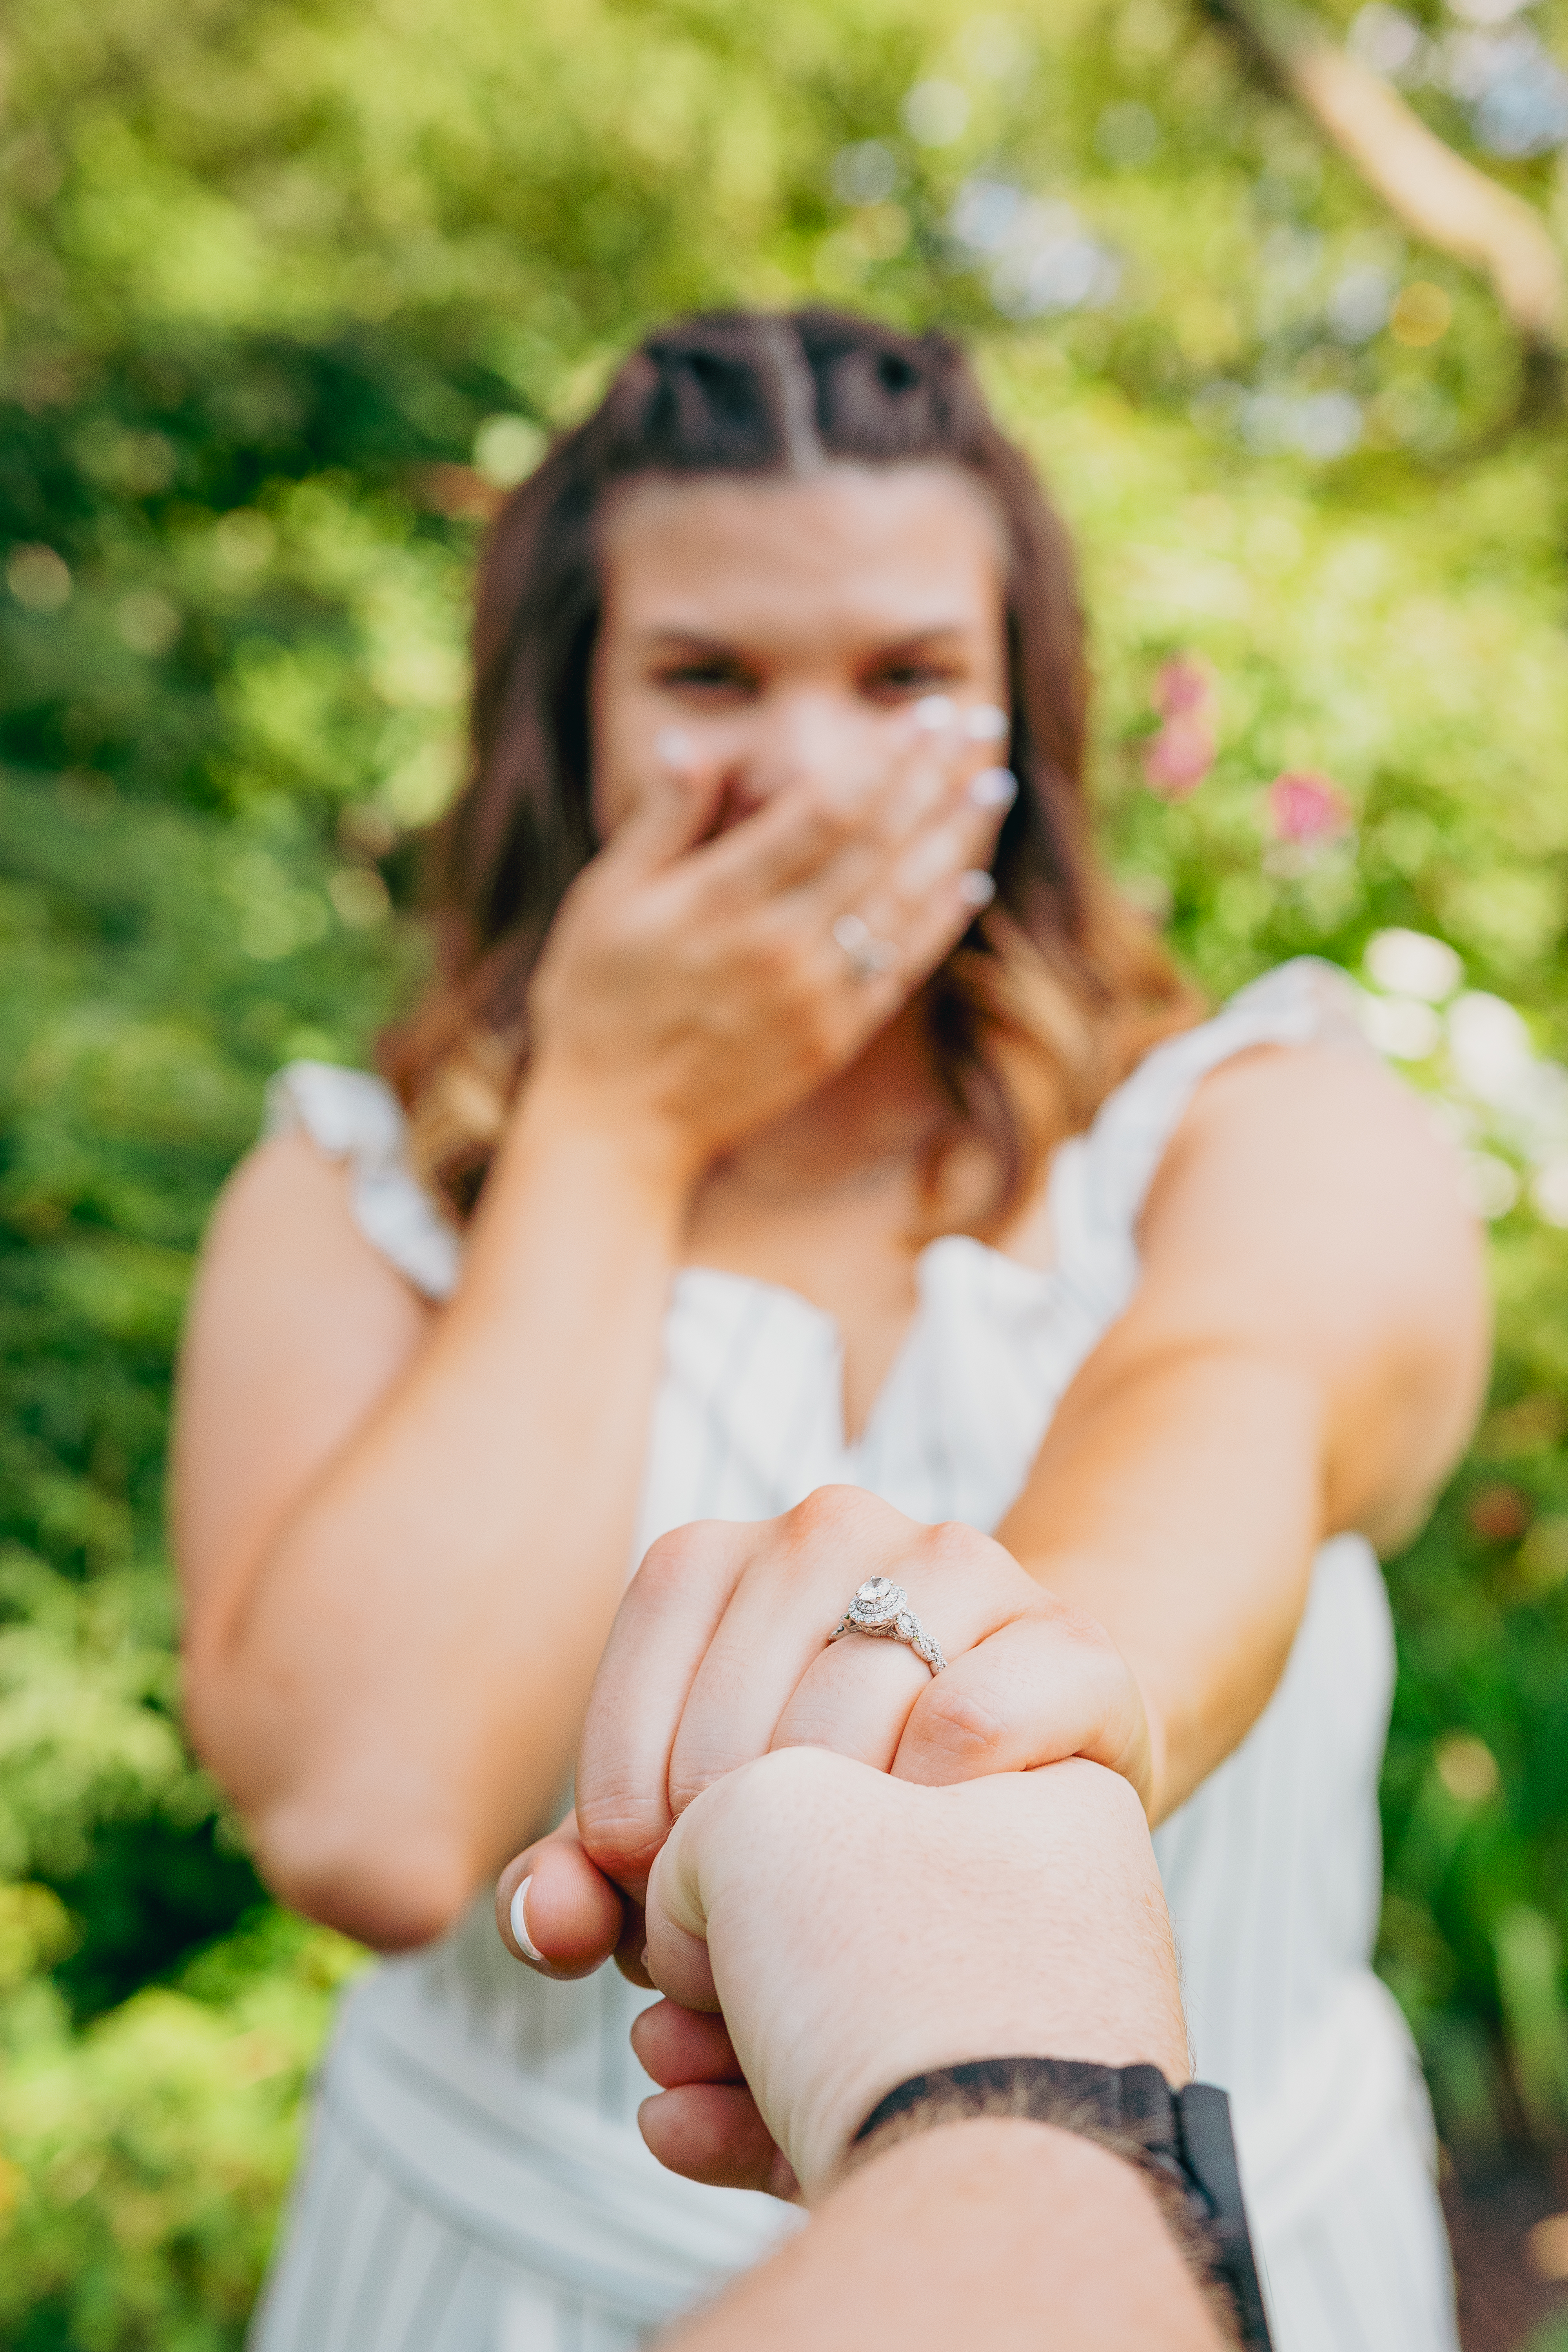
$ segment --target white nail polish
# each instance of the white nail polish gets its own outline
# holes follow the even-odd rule
[[[514,1894],[510,1906],[509,1916],[513,1937],[520,1948],[528,1958],[541,1965],[550,1965],[545,1957],[534,1945],[528,1932],[526,1918],[525,1898],[532,1879],[531,1875],[521,1882]]]
[[[969,788],[969,798],[973,806],[982,810],[1005,809],[1011,806],[1018,794],[1017,780],[1010,770],[1000,766],[984,769],[974,777]]]
[[[990,904],[995,895],[995,884],[991,875],[983,869],[971,869],[961,875],[959,882],[960,896],[963,903],[978,911]]]
[[[949,697],[939,695],[924,697],[912,707],[915,725],[927,731],[937,732],[948,728],[955,714],[955,706]]]
[[[689,735],[679,728],[670,727],[660,730],[655,740],[655,751],[661,762],[674,772],[685,772],[694,763],[695,747]]]
[[[1000,741],[1008,735],[1010,723],[1007,713],[998,706],[981,705],[969,709],[964,719],[964,732],[971,740],[978,742]]]

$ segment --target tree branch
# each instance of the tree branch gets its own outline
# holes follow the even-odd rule
[[[1489,278],[1500,305],[1532,356],[1557,375],[1568,343],[1568,290],[1562,258],[1542,218],[1530,205],[1460,156],[1436,135],[1383,78],[1324,37],[1308,18],[1274,0],[1198,0],[1204,14],[1229,36],[1251,67],[1311,116],[1326,138],[1415,236]]]

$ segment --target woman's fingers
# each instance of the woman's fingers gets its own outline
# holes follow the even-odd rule
[[[774,1522],[750,1524],[701,1523],[676,1531],[652,1547],[623,1600],[602,1658],[588,1706],[576,1781],[577,1820],[594,1861],[638,1895],[674,1819],[699,1792],[735,1767],[768,1751],[782,1715],[861,1577],[895,1567],[915,1525],[858,1490],[827,1488]],[[884,1690],[868,1738],[886,1763],[915,1688],[909,1664],[882,1661],[871,1668],[872,1686]]]
[[[830,861],[802,888],[785,898],[792,920],[819,943],[814,967],[829,997],[839,995],[861,1034],[869,1034],[929,977],[994,895],[990,872],[999,831],[1016,786],[1006,771],[989,771],[948,790],[937,810],[910,837],[861,847]],[[986,784],[984,794],[974,797],[975,782]]]
[[[641,1990],[654,1990],[654,1981],[646,1966],[647,1922],[643,1906],[629,1895],[624,1897],[625,1927],[614,1957],[618,1972],[629,1982]]]
[[[1151,1791],[1148,1721],[1136,1681],[1110,1637],[1095,1622],[1063,1607],[1020,1617],[958,1657],[915,1698],[890,1767],[895,1778],[936,1787],[998,1773],[1028,1770],[1078,1755],[1127,1778],[1146,1805]]]
[[[668,1998],[641,2011],[632,2023],[630,2037],[633,2051],[647,2073],[664,2090],[693,2083],[739,2084],[744,2078],[721,2014],[695,2011]]]
[[[706,1787],[776,1746],[822,1746],[886,1771],[900,1751],[908,1718],[929,1687],[929,1668],[903,1643],[856,1634],[828,1643],[861,1580],[879,1573],[904,1584],[914,1608],[952,1659],[1038,1604],[1038,1591],[1001,1548],[967,1528],[923,1528],[858,1488],[823,1488],[773,1522],[735,1526],[709,1522],[677,1531],[653,1547],[624,1598],[595,1680],[579,1759],[576,1801],[581,1835],[595,1864],[639,1898],[673,1821]]]
[[[976,866],[988,866],[995,852],[997,835],[1017,789],[1008,772],[984,771],[976,777],[966,766],[948,779],[939,800],[910,832],[867,845],[829,863],[790,899],[806,920],[827,927],[848,908],[861,914],[874,929],[902,933],[948,877]]]
[[[910,1713],[931,1679],[931,1669],[906,1645],[885,1639],[853,1634],[820,1650],[808,1664],[778,1716],[768,1744],[770,1750],[790,1747],[820,1747],[886,1772],[890,1770]]]
[[[700,843],[716,817],[727,784],[723,761],[700,757],[693,740],[679,730],[668,730],[657,740],[650,787],[616,833],[603,854],[607,866],[629,875],[650,876]]]
[[[674,1817],[669,1798],[669,1759],[688,1696],[748,1559],[753,1529],[708,1521],[680,1528],[651,1546],[624,1597],[603,1653],[587,1707],[576,1777],[577,1820],[586,1845],[604,1870],[639,1896]]]
[[[710,2185],[759,2190],[790,2201],[800,2193],[794,2172],[767,2129],[750,2091],[744,2084],[691,2084],[657,2094],[643,2102],[637,2119],[646,2144],[663,2166],[686,2178]]]
[[[781,787],[759,808],[693,855],[688,875],[698,910],[704,914],[739,906],[760,908],[810,881],[836,858],[870,849],[881,840],[886,811],[895,803],[894,788],[884,776],[808,774]]]
[[[503,1871],[497,1885],[497,1921],[502,1939],[514,1957],[539,1973],[554,1979],[572,1980],[594,1972],[616,1949],[624,1935],[624,1904],[618,1889],[589,1860],[571,1822],[518,1855]]]
[[[885,1771],[891,1769],[912,1715],[953,1669],[936,1676],[910,1645],[888,1637],[852,1633],[829,1644],[825,1638],[846,1612],[860,1577],[882,1572],[903,1588],[915,1615],[949,1660],[958,1659],[989,1642],[1022,1611],[1037,1605],[1037,1590],[1003,1549],[970,1528],[955,1526],[919,1527],[871,1503],[868,1510],[883,1515],[877,1554],[843,1543],[846,1517],[839,1489],[826,1489],[801,1508],[817,1507],[817,1536],[826,1568],[823,1637],[777,1718],[771,1747],[820,1747]],[[730,1612],[733,1619],[751,1596],[749,1584]]]
[[[676,1815],[715,1780],[774,1747],[804,1682],[826,1675],[842,1706],[821,1710],[822,1734],[808,1740],[887,1765],[925,1668],[908,1655],[834,1659],[827,1639],[862,1579],[875,1574],[900,1575],[901,1564],[926,1531],[858,1489],[823,1488],[783,1517],[750,1530],[752,1555],[689,1685],[670,1753],[667,1788]],[[847,1640],[840,1648],[880,1651],[896,1645]]]
[[[692,862],[692,878],[714,905],[772,899],[812,883],[836,862],[868,859],[873,866],[952,801],[960,764],[975,765],[977,756],[951,728],[932,730],[902,719],[880,745],[863,753],[864,764],[849,770],[813,770],[776,787],[757,812],[706,846]]]

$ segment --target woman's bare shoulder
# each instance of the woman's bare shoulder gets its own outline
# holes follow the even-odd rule
[[[1479,1255],[1474,1220],[1466,1204],[1458,1154],[1426,1105],[1369,1049],[1338,1043],[1259,1045],[1218,1066],[1198,1087],[1151,1188],[1144,1221],[1144,1250],[1159,1255],[1169,1241],[1189,1249],[1207,1237],[1229,1258],[1258,1253],[1286,1262],[1318,1255],[1314,1277],[1350,1269],[1375,1251],[1390,1271],[1432,1272],[1432,1260],[1471,1266]]]
[[[1267,1190],[1254,1201],[1261,1215],[1268,1213],[1280,1201],[1335,1176],[1339,1185],[1354,1183],[1371,1162],[1380,1173],[1379,1193],[1428,1189],[1454,1216],[1467,1220],[1458,1155],[1426,1103],[1372,1050],[1357,1042],[1333,1041],[1255,1045],[1219,1065],[1202,1081],[1176,1133],[1151,1197],[1173,1190],[1200,1169],[1205,1183],[1224,1182],[1227,1191],[1267,1181]]]
[[[1296,1364],[1321,1382],[1332,1413],[1352,1434],[1345,1450],[1367,1452],[1369,1494],[1392,1462],[1394,1516],[1405,1516],[1449,1467],[1471,1425],[1484,1388],[1489,1349],[1489,1317],[1480,1234],[1464,1198],[1458,1156],[1424,1102],[1368,1050],[1308,1044],[1257,1051],[1220,1067],[1198,1090],[1150,1194],[1141,1239],[1145,1277],[1129,1320],[1149,1347],[1199,1340]],[[1404,1433],[1396,1445],[1379,1436],[1396,1422]]]
[[[411,1308],[421,1320],[428,1310],[414,1288],[367,1235],[353,1211],[353,1170],[348,1160],[326,1153],[301,1129],[296,1129],[263,1139],[237,1164],[219,1197],[203,1251],[203,1275],[245,1269],[292,1286],[326,1281],[338,1296],[347,1290]]]

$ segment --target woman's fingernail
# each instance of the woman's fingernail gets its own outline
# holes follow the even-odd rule
[[[658,757],[666,767],[677,772],[683,772],[694,763],[695,749],[692,739],[681,729],[671,727],[661,730],[656,738],[655,748]]]
[[[1006,809],[1017,797],[1017,779],[1008,768],[997,766],[981,771],[972,781],[969,790],[970,803],[981,810]]]
[[[984,869],[969,869],[959,877],[959,893],[963,903],[978,911],[990,904],[995,895],[995,884],[991,875]]]
[[[997,706],[979,704],[965,714],[964,732],[971,740],[978,742],[1000,741],[1009,733],[1010,721],[1006,711]]]
[[[645,1944],[639,1957],[639,1965],[644,1974],[651,1977],[651,1970],[649,1958],[649,1948]]]
[[[533,1944],[527,1928],[525,1900],[531,1880],[531,1874],[520,1883],[511,1899],[509,1915],[513,1937],[523,1954],[537,1964],[550,1966],[544,1956]]]
[[[936,733],[949,727],[955,714],[955,706],[950,697],[934,695],[922,698],[914,704],[912,715],[916,725],[925,730]]]

